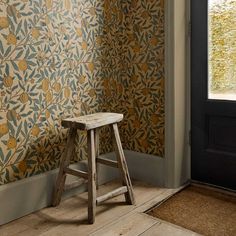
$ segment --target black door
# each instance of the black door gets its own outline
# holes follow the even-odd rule
[[[198,0],[191,0],[191,96],[191,178],[198,181],[236,190],[236,87],[234,83],[236,80],[236,59],[233,64],[231,53],[236,52],[236,44],[230,45],[230,42],[236,41],[236,35],[233,31],[236,27],[230,32],[230,27],[219,18],[231,13],[226,11],[227,7],[218,5],[224,3],[224,1]],[[212,5],[209,4],[218,4],[215,8],[215,12],[210,12]],[[216,24],[213,28],[208,22],[211,16],[211,24]],[[231,11],[236,12],[236,8]],[[233,20],[228,23],[232,24]]]

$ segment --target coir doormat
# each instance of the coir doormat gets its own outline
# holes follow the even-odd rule
[[[236,236],[236,197],[233,195],[218,192],[213,190],[200,187],[196,186],[190,186],[173,196],[163,203],[155,208],[149,211],[148,214],[154,217],[156,217],[174,224],[204,235],[209,236]]]

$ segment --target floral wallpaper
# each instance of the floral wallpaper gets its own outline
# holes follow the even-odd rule
[[[125,90],[123,98],[125,102],[124,108],[125,120],[122,132],[123,132],[124,148],[150,154],[154,154],[160,156],[164,156],[164,0],[144,0],[140,1],[128,0],[123,4],[124,19],[123,30],[123,60],[124,64],[122,82]]]
[[[121,125],[120,132],[124,147],[126,149],[163,156],[164,152],[164,24],[164,9],[162,0],[123,1],[115,0],[0,0],[0,156],[0,185],[48,171],[57,167],[62,153],[64,149],[67,131],[60,126],[61,119],[72,116],[77,116],[99,111],[111,111],[124,113],[125,118]],[[75,159],[86,159],[86,136],[85,132],[79,132],[78,145],[76,151]],[[109,135],[106,128],[101,131],[102,152],[107,152],[111,150]]]

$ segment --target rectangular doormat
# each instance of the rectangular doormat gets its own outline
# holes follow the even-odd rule
[[[152,216],[185,228],[194,231],[194,232],[208,236],[236,236],[236,197],[232,194],[227,194],[202,187],[196,186],[191,185],[180,192],[176,194],[163,203],[149,211],[148,214]]]

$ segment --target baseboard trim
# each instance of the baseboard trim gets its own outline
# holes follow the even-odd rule
[[[0,226],[11,221],[41,209],[51,205],[51,200],[52,192],[56,179],[58,169],[15,182],[0,186]],[[164,187],[164,159],[160,157],[126,150],[125,154],[131,178],[158,186]],[[117,178],[119,174],[117,169],[99,164],[99,185],[103,184]],[[77,188],[68,191],[63,194],[63,198],[67,198],[87,190],[87,186],[84,184]],[[87,168],[87,164],[85,161],[72,165],[73,168],[78,168],[85,171]],[[115,153],[109,153],[102,156],[108,158],[115,159]],[[75,181],[76,177],[68,176],[67,182],[71,182]]]
[[[165,179],[164,167],[165,165],[165,159],[161,157],[153,155],[147,154],[131,151],[125,150],[125,154],[130,174],[132,178],[138,180],[160,187],[164,187]]]

